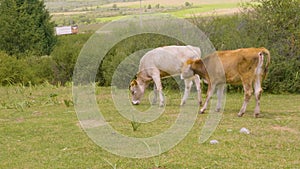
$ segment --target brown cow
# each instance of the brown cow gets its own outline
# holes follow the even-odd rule
[[[253,84],[255,89],[256,106],[254,112],[254,116],[258,117],[260,113],[260,99],[262,91],[261,84],[266,75],[268,67],[270,63],[270,54],[268,50],[262,47],[263,48],[245,48],[234,50],[222,51],[218,51],[202,59],[188,60],[183,68],[182,72],[182,76],[186,78],[195,74],[197,74],[203,78],[207,81],[208,85],[207,97],[205,103],[199,113],[203,113],[207,108],[208,102],[213,94],[215,88],[217,87],[218,102],[217,107],[217,111],[219,111],[221,107],[221,97],[224,91],[225,83],[236,85],[242,84],[244,89],[244,101],[243,105],[238,114],[240,118],[245,112],[248,103],[250,99],[253,92]],[[267,59],[264,65],[264,54],[267,54]]]

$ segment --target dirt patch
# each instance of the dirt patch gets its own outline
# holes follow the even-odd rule
[[[295,129],[284,126],[274,126],[271,128],[278,131],[289,132],[294,134],[298,134],[299,132],[296,130]]]
[[[18,118],[14,121],[16,121],[16,123],[21,123],[25,122],[25,119],[23,118]]]

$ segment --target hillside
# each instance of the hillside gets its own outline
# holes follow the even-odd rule
[[[52,12],[57,12],[80,11],[88,11],[92,9],[105,8],[112,8],[112,6],[118,7],[121,8],[141,8],[139,7],[145,8],[154,7],[159,8],[164,8],[190,6],[208,5],[219,4],[237,4],[243,2],[247,2],[250,0],[229,0],[225,1],[219,0],[171,0],[173,1],[167,0],[45,0],[45,4],[49,11]]]
[[[45,4],[47,8],[50,12],[60,12],[73,11],[78,9],[79,8],[83,8],[83,9],[95,6],[99,6],[112,3],[126,2],[139,1],[137,0],[45,0]]]
[[[240,3],[251,1],[249,0],[229,0],[225,1],[219,0],[175,0],[171,1],[167,0],[97,0],[66,0],[62,1],[58,0],[46,0],[45,3],[46,7],[50,12],[52,16],[52,20],[59,26],[68,25],[86,25],[103,23],[108,22],[119,19],[125,16],[132,15],[151,13],[168,13],[174,16],[182,18],[189,18],[193,16],[201,16],[214,14],[225,15],[234,13],[239,12]]]

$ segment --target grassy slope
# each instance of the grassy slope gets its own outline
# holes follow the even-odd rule
[[[116,164],[118,168],[155,168],[155,163],[167,168],[258,168],[297,168],[300,164],[300,122],[300,109],[299,105],[300,95],[277,95],[263,94],[261,103],[262,113],[262,118],[255,119],[252,115],[254,104],[253,99],[244,118],[238,118],[236,114],[242,103],[243,94],[227,94],[225,113],[218,127],[210,139],[220,140],[218,145],[212,145],[208,143],[198,144],[198,138],[207,114],[199,115],[193,129],[183,141],[174,148],[158,157],[143,159],[132,159],[120,157],[111,154],[94,144],[80,127],[73,106],[67,107],[63,100],[70,101],[72,96],[70,87],[55,87],[47,85],[27,88],[20,87],[0,87],[0,149],[0,168],[111,168],[108,162]],[[112,105],[109,88],[97,88],[97,98],[99,105],[107,105],[101,107],[105,116],[118,131],[130,136],[141,136],[151,134],[156,134],[168,128],[174,121],[180,100],[177,91],[165,91],[169,99],[167,112],[156,121],[140,126],[137,131],[133,132],[129,121],[121,117]],[[252,134],[248,135],[239,134],[239,129],[243,127],[249,128]],[[146,108],[148,103],[143,103],[139,107]]]
[[[219,4],[230,3],[237,4],[241,2],[247,2],[251,0],[226,0],[228,1],[220,0],[171,0],[173,1],[167,0],[142,0],[142,7],[144,6],[148,6],[149,4],[154,7],[157,4],[159,4],[164,7],[173,6],[177,7],[180,6],[184,6],[185,4],[185,2],[189,2],[191,4],[195,5],[195,6],[211,4]],[[123,2],[115,3],[115,2],[108,4],[102,6],[105,7],[111,7],[113,3],[120,7],[138,7],[140,6],[140,2],[138,1],[135,2]]]
[[[52,11],[53,17],[52,19],[59,25],[68,24],[69,20],[74,21],[78,24],[87,24],[82,20],[91,20],[92,23],[99,23],[108,22],[122,18],[125,15],[140,15],[141,10],[139,10],[140,6],[140,1],[130,2],[115,2],[102,5],[104,3],[101,1],[89,1],[85,2],[75,1],[70,2],[52,2],[46,3],[48,9]],[[235,9],[237,8],[240,2],[246,2],[250,0],[230,0],[225,2],[220,0],[192,0],[188,1],[178,0],[173,1],[163,0],[144,0],[141,4],[142,9],[142,13],[164,12],[169,13],[177,17],[183,18],[187,18],[192,16],[196,16],[203,13],[223,14],[223,12],[219,12],[219,10],[224,9],[229,9],[226,13],[234,13],[235,10],[231,11],[230,9]],[[185,2],[188,2],[193,5],[190,7],[185,7]],[[112,10],[113,5],[117,5],[117,10]],[[152,9],[148,9],[149,5],[151,5]],[[159,8],[155,7],[159,4]]]
[[[174,16],[181,18],[186,18],[190,17],[194,15],[196,16],[200,14],[201,13],[208,12],[212,12],[216,11],[217,14],[217,10],[222,9],[230,9],[239,7],[238,4],[232,3],[226,3],[222,4],[212,4],[206,5],[196,6],[192,8],[180,10],[173,12],[167,12]]]

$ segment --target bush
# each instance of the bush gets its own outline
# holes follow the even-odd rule
[[[26,0],[0,0],[0,50],[4,51],[10,55],[14,55],[20,57],[24,56],[24,54],[31,53],[40,56],[45,55],[49,55],[53,49],[56,42],[56,37],[54,34],[54,22],[51,21],[51,17],[44,4],[44,1],[36,0],[24,1]]]
[[[51,54],[51,56],[55,64],[53,68],[53,82],[56,83],[60,82],[60,83],[64,84],[72,80],[73,73],[74,67],[75,65],[81,49],[91,35],[92,34],[79,34],[75,35],[71,35],[61,36],[58,38],[58,42],[53,51]]]
[[[134,53],[141,50],[155,48],[163,46],[179,44],[183,45],[183,43],[176,40],[172,38],[161,35],[155,34],[140,34],[142,35],[137,35],[126,39],[120,42],[113,47],[107,54],[101,64],[99,70],[99,74],[97,75],[97,79],[100,83],[100,85],[109,86],[111,85],[113,75],[115,71],[119,65],[125,58]],[[164,80],[163,83],[164,87],[176,88],[177,84],[171,77],[169,80]],[[128,79],[135,77],[130,77],[132,75],[128,75],[129,77],[122,79],[119,80],[120,82],[117,87],[128,88],[129,82],[124,79]],[[139,62],[137,63],[132,63],[131,62],[132,66],[125,66],[123,72],[129,71],[133,69],[137,69]],[[146,53],[139,53],[140,58]],[[144,42],[142,43],[136,43],[138,42]]]
[[[270,50],[271,56],[271,63],[268,75],[263,84],[264,90],[273,93],[291,92],[292,93],[300,93],[300,89],[299,85],[300,81],[299,75],[300,65],[300,23],[300,18],[294,16],[300,16],[300,1],[292,0],[256,0],[254,5],[250,5],[250,11],[248,7],[242,14],[238,14],[231,16],[217,16],[206,18],[199,18],[192,20],[197,24],[199,28],[205,32],[212,42],[217,50],[227,50],[250,47],[265,47]],[[229,90],[238,90],[242,88],[236,87],[229,86]]]
[[[265,84],[266,88],[271,92],[278,93],[285,92],[300,93],[300,78],[299,80],[300,64],[300,24],[300,4],[300,0],[256,0],[258,5],[252,5],[251,7],[254,11],[246,12],[244,15],[247,24],[245,28],[250,36],[254,36],[258,34],[257,39],[263,43],[270,50],[272,58],[271,68],[270,69],[268,78]]]
[[[14,56],[10,56],[4,52],[0,52],[0,76],[1,82],[0,80],[1,85],[8,85],[21,84],[26,85],[33,84],[33,85],[42,83],[46,81],[51,81],[52,79],[53,74],[52,69],[53,63],[51,59],[47,57],[39,58],[41,57],[32,57],[34,56],[24,58],[22,59],[18,59]]]
[[[273,93],[281,93],[285,92],[296,93],[300,93],[300,33],[300,0],[256,0],[254,5],[248,5],[242,13],[229,16],[217,16],[201,18],[195,18],[192,20],[210,39],[217,50],[225,50],[249,47],[259,47],[263,46],[270,50],[271,54],[271,63],[268,75],[263,84],[264,90]],[[65,83],[72,80],[74,66],[81,49],[91,35],[92,34],[80,34],[74,35],[59,36],[58,41],[50,57],[35,57],[29,52],[27,56],[23,55],[18,59],[14,56],[10,56],[4,52],[0,52],[0,85],[8,85],[20,83],[25,84],[38,84],[48,80],[51,83]],[[159,47],[169,45],[185,45],[177,40],[160,35],[152,34],[141,34],[124,40],[115,45],[106,55],[99,68],[97,79],[100,85],[108,86],[111,85],[113,74],[121,62],[130,55],[141,50]],[[171,78],[162,81],[164,88],[178,89],[176,82]],[[129,78],[125,77],[119,80],[119,87],[128,87],[128,82],[124,80]],[[229,86],[229,90],[234,91],[242,91],[242,87]],[[126,66],[121,68],[124,72],[137,68],[133,66]],[[131,63],[136,66],[139,63]],[[141,58],[144,53],[140,53]]]

